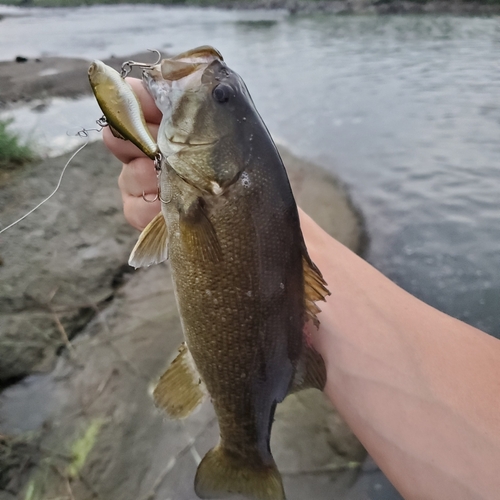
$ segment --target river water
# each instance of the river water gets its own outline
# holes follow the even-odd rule
[[[382,272],[419,298],[496,336],[500,336],[500,201],[500,70],[500,18],[476,18],[405,16],[292,16],[283,11],[225,11],[214,9],[168,8],[150,5],[146,6],[100,6],[87,8],[30,10],[8,9],[19,16],[7,17],[0,23],[0,58],[10,59],[19,54],[30,57],[49,55],[103,58],[112,55],[123,56],[149,48],[175,52],[203,44],[212,44],[222,52],[229,65],[243,76],[263,117],[273,135],[298,154],[314,160],[344,179],[366,218],[371,243],[367,257]],[[44,131],[44,141],[59,147],[69,129],[88,124],[99,114],[91,98],[78,101],[57,100],[43,112],[33,113],[27,108],[16,111],[17,127],[33,133],[35,126]]]
[[[406,290],[441,310],[500,337],[500,66],[500,18],[421,17],[417,16],[292,16],[284,11],[229,11],[130,5],[66,9],[23,10],[2,8],[13,14],[0,22],[0,58],[7,60],[21,54],[30,57],[51,55],[96,58],[124,56],[149,48],[175,52],[208,43],[218,48],[232,68],[242,75],[271,133],[298,155],[311,159],[342,178],[364,215],[371,240],[367,259]],[[15,127],[25,134],[37,136],[36,130],[45,130],[43,138],[55,148],[68,146],[65,132],[73,126],[89,125],[100,115],[91,98],[74,101],[58,99],[36,114],[28,107],[6,112],[16,119]]]

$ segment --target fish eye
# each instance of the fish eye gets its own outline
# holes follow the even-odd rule
[[[215,100],[220,103],[224,103],[228,101],[232,93],[232,89],[229,85],[222,83],[218,85],[213,89],[212,94]]]

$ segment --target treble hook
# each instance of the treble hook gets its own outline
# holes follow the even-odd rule
[[[153,199],[147,199],[144,191],[143,190],[142,196],[143,200],[147,202],[148,203],[153,203],[157,201],[158,199],[162,199],[160,197],[160,189],[158,186],[157,193]]]
[[[133,67],[151,68],[155,66],[161,62],[162,57],[160,51],[153,49],[148,49],[148,51],[156,53],[158,57],[156,61],[152,64],[138,62],[130,60],[123,63],[121,67],[121,77],[124,78],[130,73]]]
[[[147,199],[144,190],[142,194],[142,198],[148,203],[153,203],[159,200],[164,204],[170,203],[171,199],[167,201],[161,197],[160,184],[161,165],[163,157],[161,153],[157,153],[154,159],[154,166],[156,171],[157,181],[157,193],[153,199]]]
[[[161,196],[160,192],[160,188],[158,186],[157,193],[153,199],[150,199],[146,198],[146,195],[144,191],[143,190],[142,196],[143,200],[147,202],[148,203],[153,203],[159,200],[164,204],[166,204],[170,203],[171,199],[169,200],[164,200]]]
[[[163,199],[159,193],[158,195],[158,199],[164,204],[168,204],[172,201],[171,200],[170,198],[168,201]]]

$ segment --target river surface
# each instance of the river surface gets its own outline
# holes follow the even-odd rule
[[[102,6],[76,9],[8,10],[11,15],[0,22],[0,57],[7,60],[19,55],[39,58],[47,55],[84,57],[89,59],[128,55],[149,48],[173,52],[211,43],[221,51],[229,65],[243,76],[258,108],[273,135],[299,155],[315,161],[339,176],[348,185],[354,200],[364,214],[371,239],[367,259],[404,289],[443,311],[500,337],[500,66],[500,18],[477,18],[402,16],[380,17],[327,15],[291,16],[284,11],[224,11],[213,9],[168,8],[149,6]],[[100,115],[91,98],[74,101],[57,99],[36,114],[28,107],[6,112],[16,118],[15,127],[25,134],[40,138],[40,129],[53,148],[68,146],[66,132],[90,125]]]
[[[49,55],[103,58],[111,55],[124,56],[149,48],[175,52],[203,44],[212,44],[222,52],[229,65],[243,76],[262,115],[274,136],[289,146],[297,154],[315,160],[345,180],[365,216],[371,239],[368,259],[385,274],[419,298],[494,335],[500,336],[500,167],[500,18],[421,17],[417,16],[290,16],[284,11],[226,11],[211,9],[168,8],[152,6],[102,6],[86,8],[29,10],[7,9],[22,16],[6,17],[0,24],[0,58],[10,59],[20,54],[30,57]],[[17,110],[17,125],[36,137],[36,129],[44,131],[43,141],[59,146],[68,132],[90,124],[99,113],[91,98],[78,101],[54,100],[54,104],[35,114],[28,109]]]

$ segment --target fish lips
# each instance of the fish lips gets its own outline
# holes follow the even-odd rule
[[[161,77],[164,81],[174,82],[189,76],[198,71],[203,70],[208,66],[215,61],[222,62],[224,57],[214,48],[210,46],[202,46],[182,53],[172,58],[163,59],[160,63],[154,66],[147,68],[143,73],[149,74],[156,82]]]

